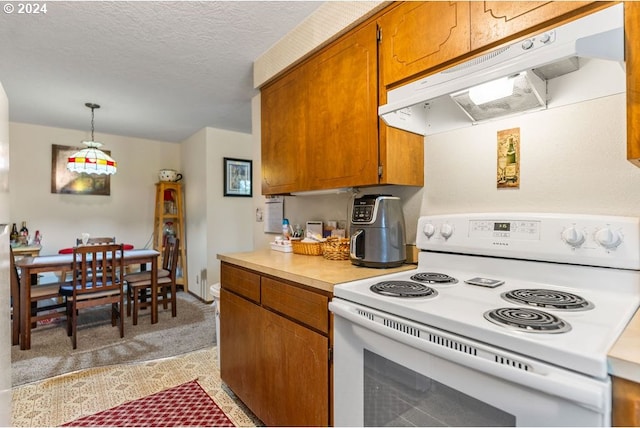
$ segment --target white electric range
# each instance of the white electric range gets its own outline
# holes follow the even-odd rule
[[[462,425],[482,425],[486,417],[489,425],[610,425],[611,389],[607,371],[607,353],[640,305],[640,227],[638,218],[557,214],[484,213],[420,217],[416,243],[420,251],[417,270],[336,285],[330,308],[335,314],[334,360],[335,425],[435,424]],[[477,405],[485,410],[468,415],[460,409],[447,413],[455,419],[445,419],[428,404],[409,406],[405,411],[427,419],[408,419],[402,409],[399,413],[380,411],[381,402],[397,401],[399,396],[421,396],[433,382],[448,394],[426,394],[449,403],[465,398],[464,411]],[[343,404],[347,397],[356,397],[359,404]],[[488,387],[501,388],[501,393],[486,394]],[[548,414],[537,411],[542,404],[552,411]],[[407,392],[404,388],[407,379],[413,379]]]

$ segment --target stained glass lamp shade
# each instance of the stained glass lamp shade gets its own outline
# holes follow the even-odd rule
[[[102,146],[101,143],[93,141],[85,141],[82,143],[88,146],[68,157],[67,169],[72,172],[94,174],[106,174],[108,175],[115,174],[117,169],[117,164],[115,160],[98,148]]]
[[[94,109],[100,108],[99,104],[87,103],[84,105],[91,109],[92,113],[91,126],[91,141],[82,141],[87,147],[75,153],[68,157],[67,169],[72,172],[92,174],[106,174],[108,175],[115,174],[117,169],[117,164],[115,160],[99,149],[103,144],[95,141],[94,140]]]

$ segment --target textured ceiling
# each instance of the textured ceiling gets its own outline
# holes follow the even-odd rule
[[[242,132],[251,132],[251,99],[257,92],[253,87],[252,62],[314,11],[322,2],[293,1],[121,2],[55,2],[47,2],[47,14],[31,15],[3,12],[0,16],[0,81],[9,99],[10,121],[89,131],[91,114],[84,102],[100,103],[101,108],[94,113],[96,134],[105,133],[166,141],[179,142],[206,126]]]

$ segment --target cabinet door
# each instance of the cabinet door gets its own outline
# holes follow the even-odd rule
[[[306,180],[305,156],[304,148],[307,143],[308,103],[308,78],[305,67],[301,66],[261,90],[261,133],[262,193],[266,195],[293,192],[303,187]]]
[[[593,3],[585,1],[557,1],[553,2],[545,1],[472,1],[470,13],[471,17],[471,49],[474,50],[502,40],[508,37],[515,37],[520,33],[529,31],[536,26]]]
[[[389,184],[413,186],[424,186],[424,148],[425,140],[423,136],[407,132],[388,126],[380,119],[380,161],[382,174],[380,178],[380,184]]]
[[[455,58],[470,51],[469,2],[441,1],[432,2],[404,2],[381,17],[379,21],[381,32],[380,52],[382,80],[384,86],[386,87]]]
[[[377,184],[378,180],[377,80],[377,49],[376,24],[373,22],[325,49],[310,62],[309,99],[309,127],[306,142],[306,166],[309,176],[309,186],[306,190],[324,189]]]
[[[636,166],[640,167],[640,63],[640,2],[625,2],[625,30],[626,46],[625,46],[627,94],[627,159]]]
[[[263,388],[263,406],[259,418],[268,426],[329,426],[329,373],[328,338],[310,330],[270,311],[262,309],[263,319],[261,358],[262,364],[260,372]]]
[[[624,379],[616,377],[612,377],[612,399],[613,403],[612,416],[612,425],[618,427],[626,426],[630,427],[635,426],[640,426],[640,384]]]
[[[220,306],[220,353],[220,377],[248,407],[259,417],[262,410],[262,388],[260,384],[262,369],[261,370],[262,358],[261,346],[262,308],[222,288]]]

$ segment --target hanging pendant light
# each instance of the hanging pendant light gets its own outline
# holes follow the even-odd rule
[[[105,174],[110,175],[116,173],[117,165],[116,161],[108,155],[99,149],[103,144],[94,140],[94,110],[101,106],[93,103],[86,103],[85,106],[91,109],[91,141],[82,141],[87,147],[75,153],[68,158],[67,169],[72,172],[92,174]]]

